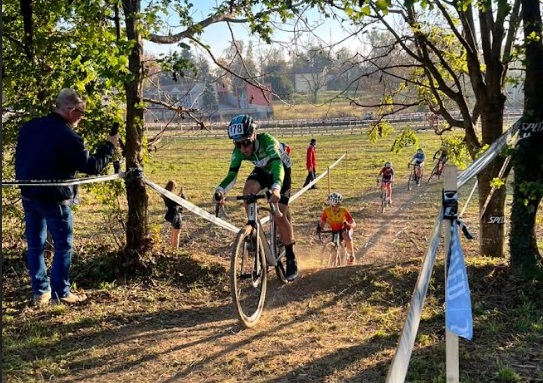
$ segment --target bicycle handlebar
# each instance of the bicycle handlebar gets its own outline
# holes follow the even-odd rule
[[[317,236],[318,240],[320,243],[324,243],[321,234],[325,234],[330,233],[332,234],[332,239],[335,234],[339,234],[343,232],[344,231],[343,227],[341,230],[322,230],[317,231]]]
[[[262,199],[266,199],[269,197],[265,194],[251,194],[249,195],[242,196],[238,196],[237,195],[236,200],[241,200],[245,201],[250,204],[251,203],[255,203],[257,200]],[[278,206],[278,203],[269,203],[272,215],[282,218],[283,214],[280,210]]]

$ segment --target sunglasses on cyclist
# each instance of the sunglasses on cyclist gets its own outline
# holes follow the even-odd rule
[[[253,141],[249,139],[244,139],[246,140],[234,142],[234,145],[239,149],[243,147],[249,147],[252,143]]]

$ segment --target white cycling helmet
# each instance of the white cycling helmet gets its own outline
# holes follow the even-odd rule
[[[391,162],[386,161],[384,166],[386,167],[384,168],[390,169],[388,168],[392,168],[392,166]]]
[[[327,201],[328,205],[333,206],[340,204],[343,200],[343,198],[341,194],[336,192],[333,192],[328,196]]]

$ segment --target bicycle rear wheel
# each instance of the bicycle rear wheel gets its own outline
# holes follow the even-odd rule
[[[232,299],[235,307],[237,316],[244,327],[249,328],[253,327],[258,321],[263,311],[267,286],[267,273],[266,260],[262,244],[260,242],[258,254],[256,254],[256,238],[251,238],[251,234],[242,229],[238,234],[235,240],[231,259],[230,276],[230,283]]]
[[[323,247],[321,254],[321,262],[322,266],[327,267],[331,267],[336,266],[336,259],[338,256],[338,250],[336,244],[333,242],[327,242]]]

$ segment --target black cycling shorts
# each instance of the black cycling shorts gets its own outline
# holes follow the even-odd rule
[[[181,229],[182,223],[182,214],[180,213],[176,213],[178,214],[175,214],[171,222],[172,228],[175,229]]]
[[[257,181],[260,185],[262,189],[266,188],[270,189],[273,184],[273,175],[267,173],[260,168],[255,167],[246,180],[252,180]],[[283,163],[285,174],[282,187],[280,191],[280,198],[279,203],[286,205],[288,205],[290,196],[291,188],[291,168],[286,167]]]

